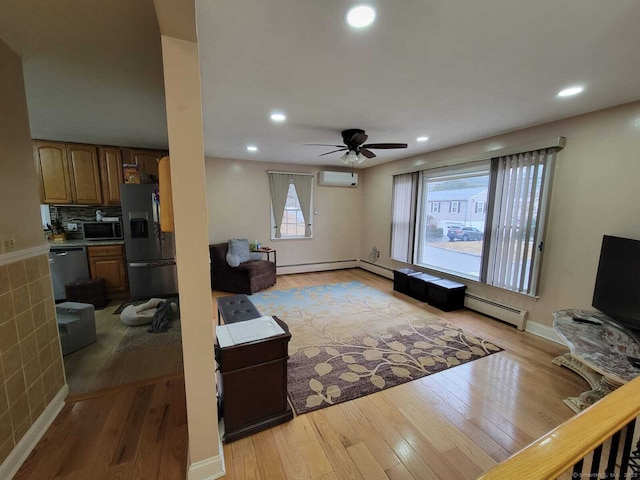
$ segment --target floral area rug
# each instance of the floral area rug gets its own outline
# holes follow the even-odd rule
[[[288,380],[289,397],[296,412],[301,414],[366,395],[456,366],[502,350],[495,345],[474,336],[416,306],[355,281],[328,285],[258,293],[251,296],[251,300],[263,315],[275,315],[288,324],[292,337],[289,345]]]

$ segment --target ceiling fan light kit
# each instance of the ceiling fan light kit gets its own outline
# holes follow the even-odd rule
[[[341,132],[344,145],[314,144],[306,144],[313,146],[324,146],[335,147],[339,149],[319,154],[322,156],[338,152],[345,152],[340,159],[343,164],[347,165],[355,163],[362,164],[367,158],[371,159],[377,156],[370,149],[390,149],[407,148],[407,143],[377,143],[365,144],[368,137],[363,129],[348,129]]]

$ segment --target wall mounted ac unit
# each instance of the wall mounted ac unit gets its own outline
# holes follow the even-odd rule
[[[350,172],[324,171],[320,171],[318,175],[318,185],[323,186],[348,187],[357,187],[358,181],[358,174]]]

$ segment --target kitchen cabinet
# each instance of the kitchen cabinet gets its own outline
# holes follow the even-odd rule
[[[102,193],[102,203],[105,205],[121,205],[120,194],[120,184],[124,182],[123,171],[123,161],[121,148],[115,147],[98,147]]]
[[[92,145],[67,144],[66,147],[72,193],[73,202],[79,204],[102,204],[102,195],[100,183],[99,169],[96,146]]]
[[[105,290],[107,297],[111,298],[122,297],[128,297],[129,293],[126,269],[126,262],[123,245],[102,245],[100,246],[91,246],[87,247],[87,252],[89,263],[90,276],[92,279],[99,278],[103,278],[105,283]]]
[[[34,158],[38,178],[41,202],[48,204],[102,204],[102,199],[97,152],[96,147],[92,145],[68,144],[57,142],[34,141]]]
[[[166,151],[133,149],[123,149],[125,152],[126,163],[139,165],[141,183],[156,183],[158,180],[158,164],[160,159],[168,153]]]
[[[58,204],[73,203],[66,148],[62,143],[55,142],[35,141],[33,146],[35,163],[38,179],[41,202],[47,204]]]

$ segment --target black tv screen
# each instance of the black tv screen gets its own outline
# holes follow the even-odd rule
[[[619,325],[635,330],[640,330],[640,241],[612,236],[604,236],[602,246],[592,304],[596,308],[610,317]]]

